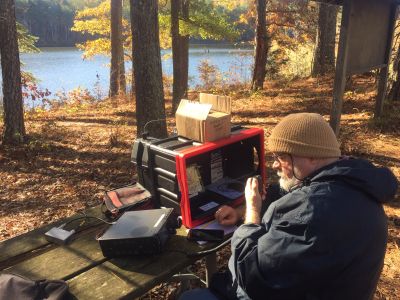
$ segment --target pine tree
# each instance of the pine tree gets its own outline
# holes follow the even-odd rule
[[[18,144],[24,141],[25,134],[24,117],[21,84],[21,78],[19,52],[18,45],[15,12],[15,5],[14,0],[0,0],[0,51],[2,72],[3,84],[4,127],[2,136],[3,140],[3,144]]]
[[[166,137],[167,133],[165,115],[165,106],[162,77],[161,58],[159,36],[158,13],[158,0],[130,0],[131,10],[132,49],[136,102],[136,107],[137,129],[138,135],[142,134],[145,130],[152,136],[157,137]]]
[[[312,76],[314,77],[328,73],[333,71],[335,67],[335,51],[336,29],[338,7],[334,5],[328,5],[324,3],[320,3],[319,8],[318,25],[316,41],[316,46],[314,56],[314,60],[312,72]]]
[[[255,46],[254,63],[254,67],[251,87],[253,91],[263,89],[263,85],[266,74],[267,52],[268,40],[266,24],[266,0],[255,0],[256,2],[257,17],[256,26]]]
[[[124,56],[123,48],[122,31],[122,0],[111,0],[111,56],[110,79],[110,83],[109,96],[114,97],[120,93],[125,94],[126,92],[126,81],[125,77]]]
[[[189,16],[189,0],[171,0],[171,33],[172,43],[173,65],[173,97],[172,102],[173,112],[175,112],[178,106],[180,101],[183,97],[187,97],[188,81],[188,68],[189,60],[188,56],[189,44],[189,35],[182,34],[179,29],[179,20],[182,19],[187,20]]]

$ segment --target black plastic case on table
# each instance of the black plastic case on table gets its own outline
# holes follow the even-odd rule
[[[184,225],[190,228],[202,223],[211,218],[216,209],[223,204],[236,205],[240,202],[239,198],[235,201],[218,193],[213,192],[212,188],[206,188],[213,184],[211,166],[214,155],[221,156],[223,176],[226,180],[242,184],[244,188],[245,181],[249,176],[260,175],[265,179],[264,164],[264,138],[262,129],[252,128],[233,127],[231,137],[214,142],[202,144],[180,136],[175,136],[164,139],[147,138],[143,139],[137,139],[134,143],[132,151],[132,162],[136,165],[139,182],[150,192],[158,205],[174,208],[176,212],[182,215]],[[199,166],[199,171],[204,189],[195,195],[189,195],[187,191],[181,192],[187,187],[184,182],[178,182],[178,173],[181,178],[186,178],[187,169],[176,170],[178,163],[187,167],[193,165]],[[211,200],[218,205],[207,211],[199,210]]]

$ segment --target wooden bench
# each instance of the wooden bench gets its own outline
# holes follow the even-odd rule
[[[159,255],[112,259],[108,259],[103,256],[99,245],[95,237],[104,224],[96,220],[90,220],[82,231],[67,245],[61,246],[48,242],[43,235],[51,228],[76,217],[74,216],[18,236],[0,243],[0,268],[2,272],[19,274],[34,280],[41,279],[59,279],[67,281],[72,295],[79,299],[118,299],[127,298],[131,299],[142,295],[160,283],[168,281],[175,275],[203,256],[190,257],[186,254],[208,249],[216,245],[200,246],[196,243],[187,241],[186,232],[183,227],[167,241],[166,249]],[[216,270],[216,254],[212,253],[206,257],[207,279]],[[88,215],[101,217],[100,207],[95,207],[87,211]]]

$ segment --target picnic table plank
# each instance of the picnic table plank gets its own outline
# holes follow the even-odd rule
[[[106,260],[103,256],[97,241],[95,239],[95,232],[92,230],[79,237],[68,245],[60,246],[53,249],[42,254],[23,261],[5,270],[5,271],[22,275],[34,280],[43,279],[65,279],[79,273],[103,262]]]
[[[54,222],[45,226],[20,235],[0,243],[0,270],[2,270],[17,262],[26,258],[26,256],[32,256],[40,254],[41,252],[50,250],[55,247],[45,239],[44,234],[53,227],[61,224],[76,218],[77,214],[68,218]],[[102,215],[100,205],[86,210],[86,213],[91,216],[101,217]],[[88,226],[101,222],[90,218],[87,222]]]
[[[144,264],[138,264],[128,259],[115,259],[108,261],[77,276],[68,281],[71,293],[78,299],[131,299],[142,295],[155,286],[160,283],[169,280],[172,276],[180,271],[185,267],[193,263],[194,259],[188,258],[185,254],[177,252],[165,252],[160,255],[155,256],[152,258],[144,257]]]
[[[47,242],[44,238],[44,233],[56,224],[52,224],[4,242],[0,244],[0,270],[4,269],[7,272],[15,273],[35,280],[40,279],[62,279],[68,281],[72,294],[79,299],[117,299],[138,297],[160,283],[168,280],[174,275],[201,257],[189,257],[187,254],[205,250],[214,246],[216,244],[209,244],[201,246],[194,242],[188,242],[186,238],[186,229],[183,227],[177,230],[177,234],[171,236],[162,253],[157,255],[148,255],[110,259],[103,257],[100,246],[95,237],[97,231],[105,226],[98,221],[89,223],[98,225],[94,228],[89,227],[75,236],[73,241],[67,245],[61,246]],[[100,206],[90,209],[88,214],[101,217]],[[78,217],[74,216],[57,222],[59,224]]]
[[[166,247],[162,253],[157,255],[146,255],[127,258],[112,259],[97,266],[69,280],[68,281],[72,294],[79,299],[130,299],[141,296],[156,285],[169,280],[174,274],[178,273],[188,266],[194,263],[200,257],[189,257],[187,254],[212,248],[215,244],[211,243],[201,246],[194,242],[188,242],[186,238],[186,229],[183,227],[177,230],[177,234],[172,236],[167,243]]]

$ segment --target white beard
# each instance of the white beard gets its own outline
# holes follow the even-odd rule
[[[289,192],[291,189],[292,188],[300,183],[299,179],[298,181],[293,175],[290,179],[281,173],[283,172],[279,172],[277,173],[280,178],[279,183],[281,188],[287,192]]]

